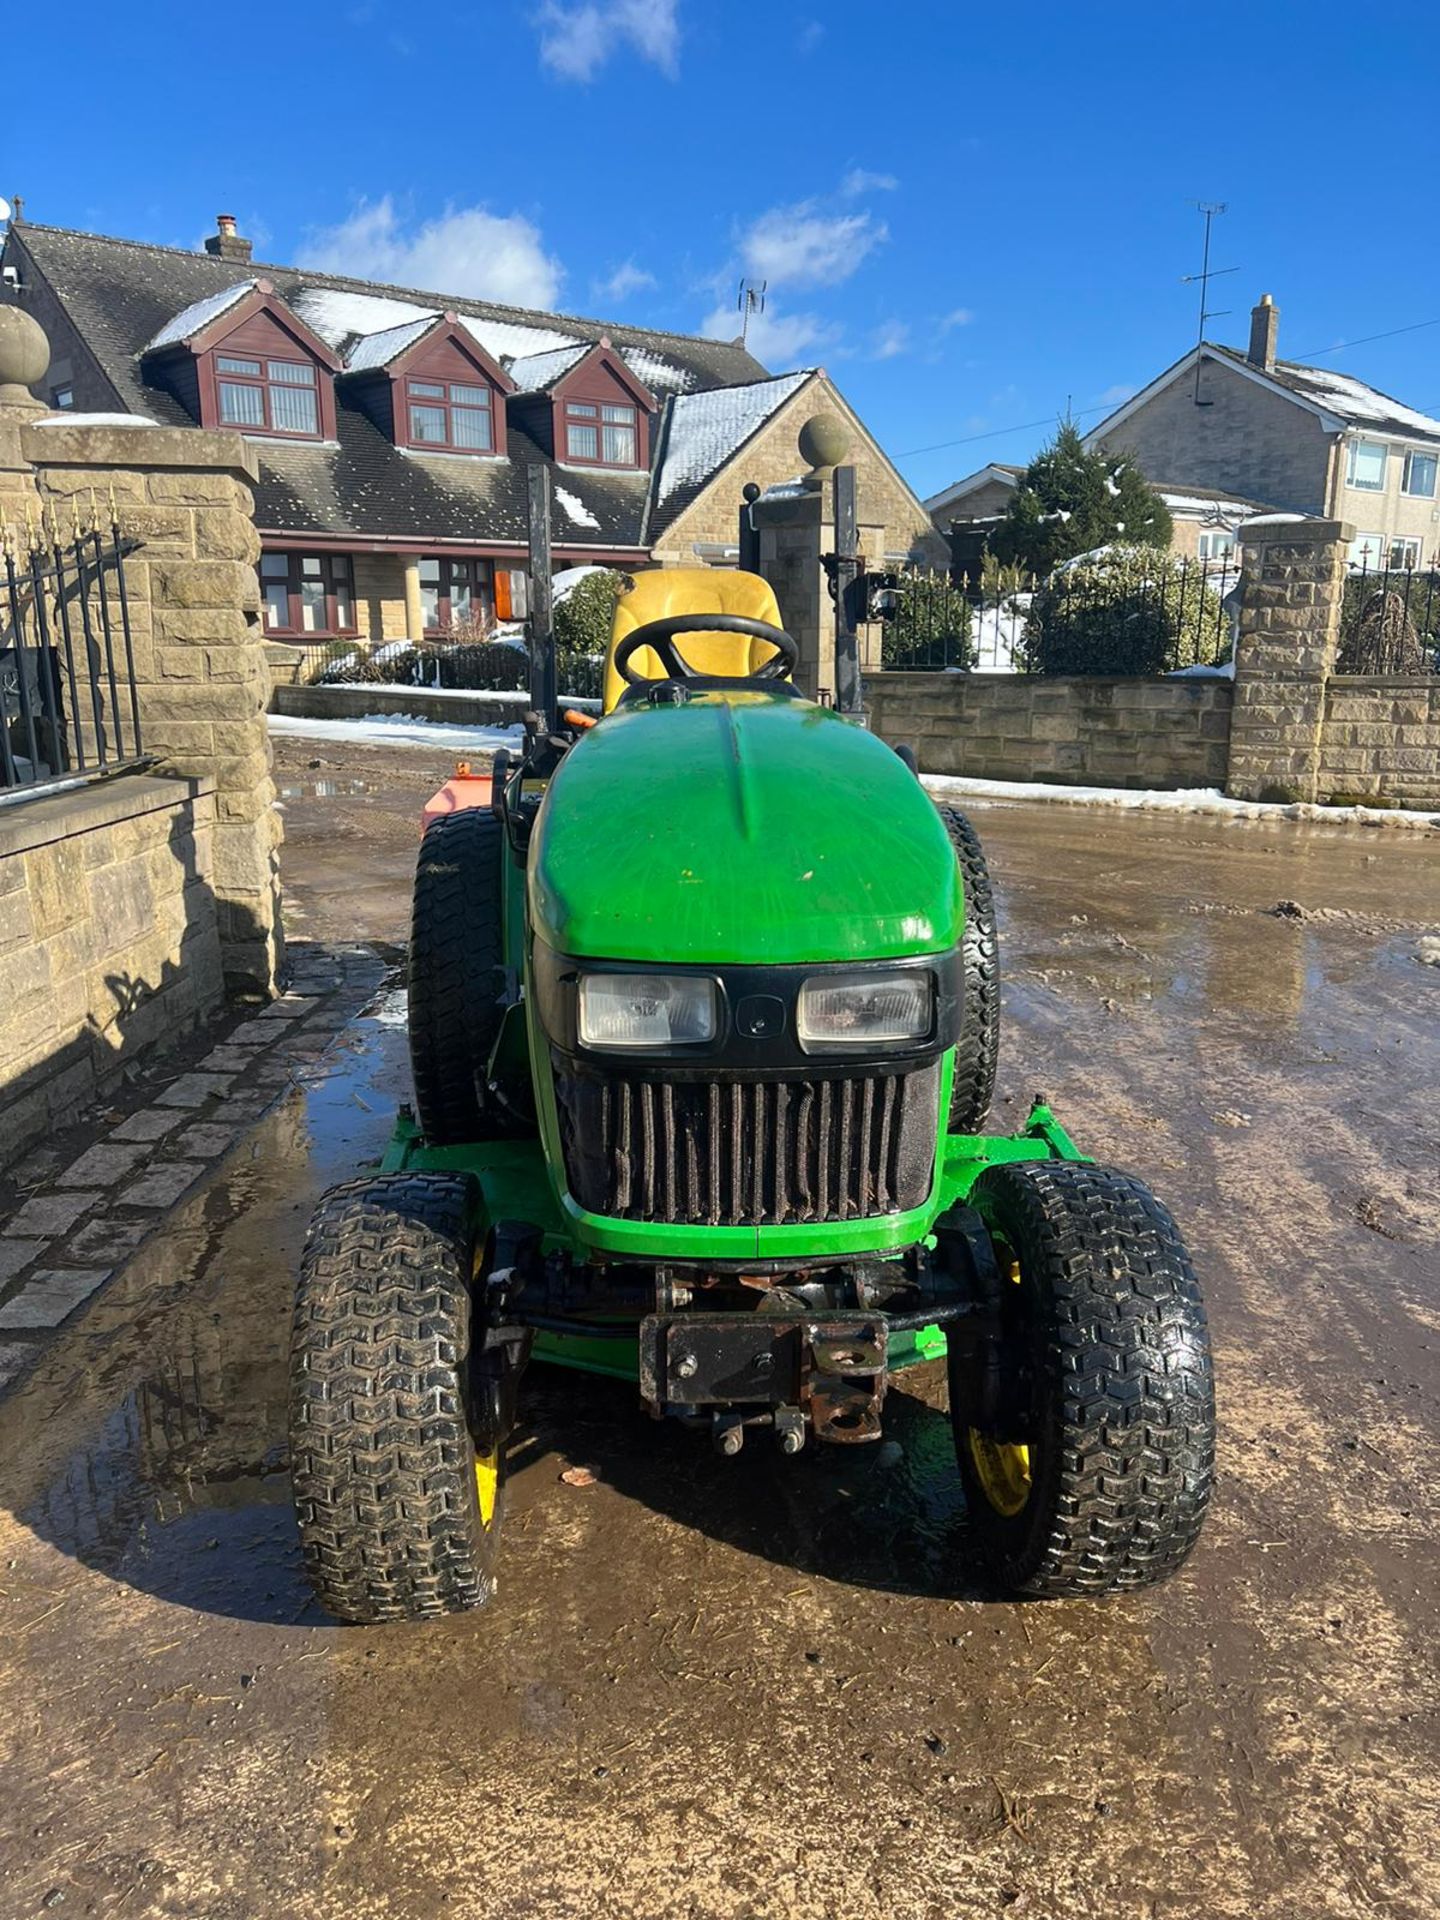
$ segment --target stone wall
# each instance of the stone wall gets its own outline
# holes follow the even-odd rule
[[[17,433],[19,460],[8,473],[12,517],[28,492],[32,510],[52,508],[62,528],[113,497],[123,533],[143,543],[125,562],[144,751],[162,772],[198,779],[214,790],[214,888],[229,989],[267,995],[275,984],[281,953],[277,849],[282,828],[275,810],[266,714],[270,690],[255,568],[260,548],[253,524],[252,457],[239,434],[152,428],[26,425]]]
[[[0,1163],[106,1091],[139,1051],[158,1040],[177,1038],[219,1006],[223,992],[222,952],[214,891],[216,794],[205,782],[132,775],[0,808]]]
[[[1406,806],[1440,806],[1440,674],[1408,677],[1331,676],[1326,685],[1319,759],[1323,799],[1339,794],[1392,800]]]
[[[909,746],[923,772],[999,779],[1146,788],[1220,787],[1226,780],[1232,689],[1229,679],[1038,678],[1018,674],[892,673],[866,674],[865,693],[873,730],[893,746]]]

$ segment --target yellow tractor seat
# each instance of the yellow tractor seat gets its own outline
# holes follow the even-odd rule
[[[628,634],[653,621],[682,615],[712,613],[755,619],[780,628],[784,623],[771,585],[760,576],[744,571],[698,567],[648,570],[634,576],[633,586],[617,600],[604,674],[603,707],[606,714],[614,709],[627,685],[614,666],[615,648]],[[767,642],[754,636],[698,631],[682,635],[675,643],[682,657],[697,673],[740,678],[751,675],[778,651]],[[632,669],[650,678],[665,679],[667,672],[653,650],[645,646],[630,661]]]

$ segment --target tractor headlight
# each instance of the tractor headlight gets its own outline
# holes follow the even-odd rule
[[[578,1036],[583,1045],[600,1048],[663,1048],[677,1044],[704,1043],[714,1039],[717,1029],[717,994],[714,982],[704,977],[621,973],[584,975],[580,980],[578,1002]]]
[[[933,1023],[934,977],[929,971],[914,971],[818,976],[806,981],[800,991],[797,1012],[797,1037],[807,1051],[921,1041],[928,1037]]]

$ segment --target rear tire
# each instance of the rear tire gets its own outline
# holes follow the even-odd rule
[[[338,1619],[361,1624],[432,1617],[479,1608],[490,1598],[501,1502],[502,1442],[499,1401],[473,1357],[482,1331],[471,1322],[477,1188],[470,1175],[387,1175],[337,1186],[323,1197],[308,1230],[291,1329],[290,1436],[294,1496],[307,1576],[324,1608]]]
[[[956,809],[944,806],[937,808],[955,850],[963,885],[965,920],[962,948],[964,995],[961,1032],[956,1046],[948,1131],[955,1133],[977,1133],[987,1116],[993,1096],[998,1059],[1000,1010],[998,943],[993,892],[981,842],[968,817]]]
[[[1011,1412],[987,1432],[974,1425],[957,1363],[951,1364],[951,1416],[974,1542],[986,1571],[1002,1588],[1042,1598],[1093,1596],[1151,1586],[1177,1570],[1197,1541],[1212,1488],[1215,1430],[1213,1370],[1203,1304],[1184,1245],[1172,1217],[1140,1181],[1089,1164],[1039,1162],[990,1167],[971,1194],[990,1230],[1000,1267],[1001,1366]]]
[[[431,1145],[443,1146],[508,1136],[517,1129],[486,1086],[490,1057],[501,1027],[505,981],[502,890],[505,838],[502,823],[487,811],[468,809],[435,818],[424,833],[415,875],[408,973],[408,1029],[417,1111],[424,1136]]]

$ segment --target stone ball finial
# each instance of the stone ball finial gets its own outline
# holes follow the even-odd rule
[[[805,477],[805,485],[812,490],[820,488],[835,466],[843,460],[850,448],[851,436],[846,424],[835,413],[823,412],[810,417],[801,429],[798,438],[799,451],[811,470]]]
[[[14,304],[0,305],[0,407],[21,407],[33,410],[38,405],[29,389],[43,380],[50,364],[50,345],[44,330],[32,316]]]

